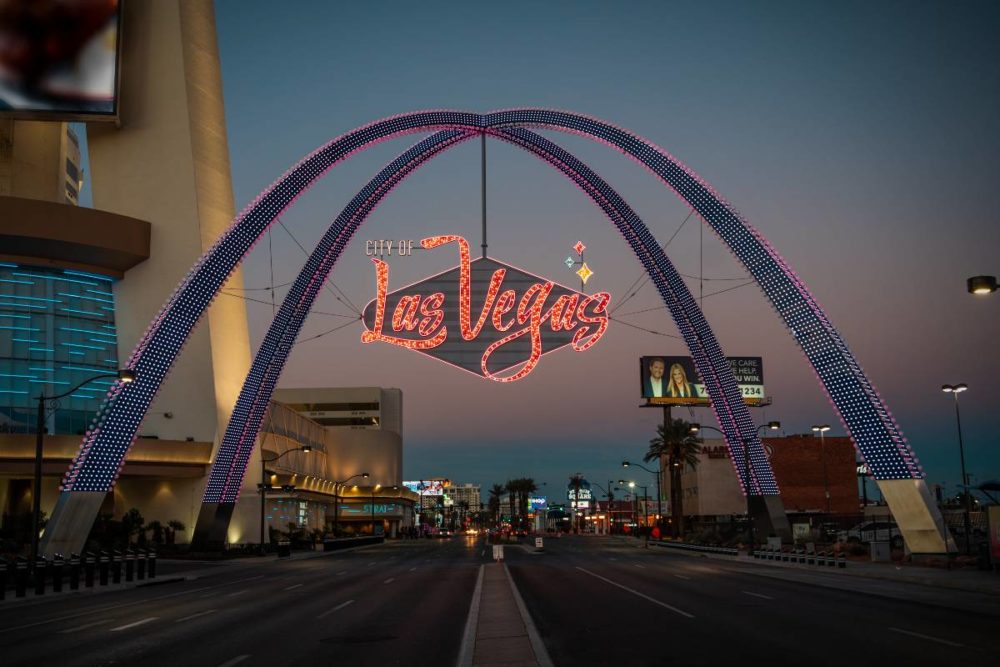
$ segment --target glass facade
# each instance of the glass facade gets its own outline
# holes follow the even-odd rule
[[[83,272],[0,262],[0,432],[35,433],[37,401],[39,395],[60,395],[94,375],[113,374],[118,370],[117,339],[112,278]],[[82,435],[96,414],[114,377],[93,380],[50,406],[45,421],[48,434]]]

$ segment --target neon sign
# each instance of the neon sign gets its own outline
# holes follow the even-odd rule
[[[535,369],[542,355],[569,344],[580,353],[597,343],[607,330],[610,293],[603,292],[587,295],[489,258],[471,260],[468,242],[460,235],[441,235],[420,240],[421,247],[428,250],[451,244],[459,246],[460,266],[389,293],[390,266],[384,261],[372,256],[376,272],[377,298],[366,305],[362,316],[366,328],[361,339],[363,343],[384,342],[420,352],[497,382],[510,382],[524,378]]]

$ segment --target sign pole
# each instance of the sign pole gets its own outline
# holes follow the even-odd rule
[[[487,224],[486,201],[486,132],[481,133],[481,194],[482,216],[482,257],[487,258]]]

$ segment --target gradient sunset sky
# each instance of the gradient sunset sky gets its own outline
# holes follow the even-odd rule
[[[1000,295],[976,299],[964,292],[966,276],[1000,273],[1000,7],[994,2],[731,2],[277,3],[222,0],[216,6],[234,189],[240,209],[300,158],[339,134],[378,118],[419,109],[561,108],[596,116],[650,138],[707,180],[768,238],[813,292],[889,405],[929,475],[954,493],[959,480],[954,406],[941,384],[967,382],[961,401],[967,465],[975,483],[1000,476]],[[688,354],[656,292],[647,283],[615,313],[628,324],[613,323],[604,339],[584,354],[565,349],[547,355],[527,379],[511,384],[491,383],[401,348],[363,343],[351,309],[327,290],[307,323],[281,380],[281,386],[399,386],[404,394],[404,467],[407,480],[437,476],[488,485],[531,475],[556,497],[576,471],[597,482],[622,478],[621,458],[641,459],[661,412],[639,409],[638,356]],[[616,187],[659,239],[688,281],[728,355],[762,356],[770,407],[752,412],[759,422],[778,418],[787,433],[808,432],[812,424],[831,423],[831,436],[845,433],[803,356],[761,293],[716,237],[680,201],[640,167],[604,147],[570,135],[548,133]],[[643,271],[608,220],[564,177],[524,152],[490,140],[487,147],[490,256],[563,283],[577,284],[562,261],[580,239],[595,273],[587,290],[611,292],[615,307]],[[375,296],[374,270],[364,253],[364,240],[458,233],[480,244],[479,141],[449,151],[406,180],[368,219],[336,267],[331,280],[358,309]],[[333,170],[283,217],[282,222],[308,251],[360,186],[415,139],[379,145]],[[306,255],[278,225],[247,260],[246,285],[261,303],[247,303],[255,347],[271,320],[268,285],[292,282]],[[392,261],[391,289],[457,265],[455,251],[442,249]],[[701,409],[674,414],[711,425],[711,412]]]

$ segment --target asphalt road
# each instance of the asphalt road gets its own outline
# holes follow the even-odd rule
[[[658,549],[643,550],[621,540],[570,537],[546,541],[546,554],[537,555],[521,550],[511,553],[507,565],[555,665],[731,665],[735,664],[766,665],[996,665],[1000,647],[1000,599],[977,614],[952,608],[971,596],[980,608],[985,607],[975,594],[936,589],[933,601],[928,603],[926,587],[910,584],[878,586],[879,596],[830,586],[830,574],[816,574],[814,582],[799,570],[785,571],[800,581],[783,580],[775,568],[677,554]]]
[[[865,592],[865,581],[664,552],[639,549],[623,540],[587,537],[548,538],[544,554],[517,547],[506,547],[507,566],[554,665],[654,665],[677,664],[861,665],[914,664],[994,665],[1000,650],[1000,600],[973,594],[908,584],[870,586],[878,595]],[[481,541],[463,537],[445,541],[406,541],[310,559],[279,562],[250,560],[202,569],[196,579],[123,591],[55,595],[0,604],[0,665],[179,665],[183,667],[250,665],[456,665],[480,565],[497,568]]]

